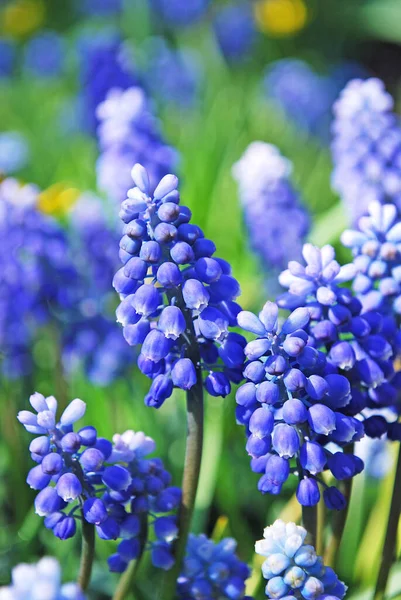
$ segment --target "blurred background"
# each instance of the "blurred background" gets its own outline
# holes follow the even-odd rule
[[[144,431],[156,440],[157,451],[180,484],[185,436],[185,399],[179,392],[158,411],[143,406],[149,383],[135,368],[135,349],[128,346],[113,315],[117,299],[110,282],[118,267],[118,205],[130,185],[129,170],[136,161],[142,162],[156,175],[172,171],[180,176],[182,202],[190,207],[194,220],[216,244],[218,255],[230,262],[242,289],[241,306],[257,310],[274,289],[275,266],[252,251],[237,182],[231,170],[251,142],[258,140],[275,145],[292,164],[291,183],[301,206],[309,214],[308,239],[318,244],[337,242],[348,216],[331,186],[332,163],[330,154],[332,105],[350,78],[381,77],[399,106],[401,87],[401,2],[393,0],[0,0],[0,574],[0,585],[8,582],[11,566],[49,553],[60,558],[66,579],[74,579],[79,551],[77,538],[61,542],[45,529],[33,509],[34,494],[24,481],[32,465],[28,450],[30,437],[16,421],[16,411],[27,408],[30,392],[56,395],[61,406],[78,396],[88,403],[86,422],[94,425],[105,438],[129,428]],[[241,428],[235,424],[233,396],[207,399],[205,454],[193,528],[219,538],[228,534],[239,540],[239,556],[252,563],[254,542],[279,514],[299,519],[290,483],[281,497],[262,496],[256,489],[257,476],[250,471]],[[393,475],[392,448],[382,445],[361,449],[369,468],[357,478],[337,574],[350,585],[350,597],[367,598],[378,566]],[[97,564],[93,582],[94,598],[107,598],[117,579],[106,571],[105,560],[113,543],[97,544]],[[264,597],[258,573],[250,584],[255,598]],[[392,585],[396,597],[401,597],[401,579],[395,567]]]

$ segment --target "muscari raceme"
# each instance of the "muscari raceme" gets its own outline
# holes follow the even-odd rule
[[[8,586],[0,587],[0,600],[85,600],[86,596],[76,583],[71,583],[61,584],[61,569],[57,560],[52,557],[44,557],[35,564],[22,563],[13,568],[12,573],[12,583]]]
[[[334,105],[334,111],[332,152],[334,163],[332,185],[341,197],[353,223],[366,212],[369,204],[373,201],[384,203],[394,203],[399,210],[401,194],[401,130],[396,117],[392,111],[394,102],[390,94],[385,91],[383,82],[375,78],[365,80],[355,79],[347,84]]]
[[[232,171],[234,177],[238,183],[240,200],[244,210],[244,215],[251,247],[259,257],[267,273],[268,288],[274,290],[277,286],[277,275],[279,271],[285,268],[289,260],[298,258],[301,254],[302,245],[308,232],[310,224],[309,215],[301,203],[299,197],[290,180],[290,176],[292,168],[290,161],[283,157],[275,146],[259,141],[250,144],[239,161],[234,165]],[[269,231],[268,237],[265,231]]]
[[[156,541],[148,544],[154,566],[167,570],[175,563],[170,549],[177,533],[174,512],[180,501],[180,489],[170,486],[171,476],[164,468],[161,459],[146,457],[155,450],[155,441],[141,432],[127,431],[121,435],[115,435],[112,442],[98,436],[95,427],[85,426],[75,432],[73,424],[83,417],[87,405],[77,398],[69,404],[57,422],[57,400],[35,392],[30,398],[30,404],[37,413],[25,410],[18,413],[18,419],[28,432],[36,436],[29,446],[32,459],[38,464],[28,472],[27,482],[31,488],[38,491],[35,501],[35,513],[45,518],[44,524],[57,537],[64,540],[74,536],[78,517],[95,526],[98,536],[102,539],[111,540],[120,539],[116,552],[107,559],[111,571],[123,572],[131,560],[138,558],[145,542],[148,523],[154,530]]]
[[[142,163],[149,173],[151,192],[163,176],[174,170],[178,160],[178,154],[173,148],[165,143],[160,132],[160,126],[151,109],[150,102],[144,91],[141,87],[131,87],[126,90],[114,88],[108,93],[104,101],[99,104],[96,113],[99,123],[97,131],[100,153],[97,163],[97,175],[99,188],[107,193],[109,197],[120,202],[126,198],[126,193],[131,184],[131,174],[132,165],[138,162]]]
[[[201,382],[202,372],[206,375],[204,382],[207,391],[213,396],[226,396],[231,390],[231,381],[240,382],[246,341],[241,335],[228,331],[236,322],[236,316],[240,309],[234,300],[240,293],[239,283],[231,276],[231,267],[225,260],[213,257],[216,248],[213,242],[206,238],[199,227],[190,223],[191,211],[180,203],[177,178],[170,174],[162,179],[152,195],[147,171],[137,163],[131,173],[136,186],[127,192],[128,198],[122,203],[120,215],[125,225],[120,245],[120,258],[124,265],[115,275],[113,284],[121,299],[121,303],[117,310],[117,319],[123,326],[124,337],[130,345],[141,347],[137,365],[141,371],[154,380],[144,402],[150,406],[159,407],[172,393],[174,386],[186,390]]]
[[[345,595],[347,588],[338,578],[333,569],[324,565],[322,557],[317,556],[315,549],[311,546],[305,543],[307,532],[304,528],[293,523],[285,523],[281,520],[277,520],[270,526],[265,528],[263,539],[256,542],[255,547],[256,553],[266,558],[262,566],[263,577],[267,580],[266,589],[266,596],[271,599],[294,600],[341,600]]]

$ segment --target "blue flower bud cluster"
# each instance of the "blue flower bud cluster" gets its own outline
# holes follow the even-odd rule
[[[92,31],[85,35],[79,42],[79,55],[78,59],[81,66],[80,77],[80,101],[82,105],[82,126],[94,134],[99,121],[95,112],[99,104],[104,101],[109,91],[115,88],[123,90],[138,84],[138,80],[130,60],[128,59],[123,45],[119,37]]]
[[[194,24],[200,20],[205,14],[210,3],[210,0],[191,0],[191,2],[187,2],[187,0],[150,0],[150,5],[155,14],[155,18],[159,20],[162,19],[168,25],[175,28],[189,26]]]
[[[304,264],[293,261],[289,263],[289,268],[280,275],[280,283],[289,290],[277,299],[279,306],[291,309],[302,306],[308,307],[311,312],[311,320],[308,326],[308,332],[311,337],[310,345],[327,353],[328,364],[331,370],[346,375],[351,385],[351,394],[342,400],[334,394],[331,401],[333,407],[350,416],[358,415],[367,406],[373,408],[395,406],[400,384],[398,375],[394,375],[394,347],[397,336],[397,330],[394,320],[383,319],[381,313],[373,311],[363,312],[361,303],[352,291],[339,285],[354,279],[357,267],[352,263],[341,267],[335,259],[334,249],[330,246],[325,246],[321,249],[306,243],[303,250]],[[366,434],[379,438],[385,431],[385,420],[374,417],[374,429],[369,419],[364,421]]]
[[[149,173],[151,189],[153,190],[161,178],[175,168],[178,157],[176,151],[165,143],[161,137],[159,123],[153,114],[144,90],[139,87],[131,87],[125,90],[114,88],[108,93],[105,100],[99,104],[96,114],[99,120],[99,125],[97,130],[100,153],[97,164],[98,187],[106,192],[110,198],[120,202],[125,199],[127,190],[131,184],[131,179],[130,175],[133,164],[140,162],[146,167]]]
[[[253,142],[248,147],[241,158],[233,167],[233,175],[239,186],[239,194],[243,209],[251,247],[260,258],[263,266],[266,270],[272,281],[276,281],[277,271],[284,269],[289,260],[297,258],[301,255],[302,244],[308,232],[310,223],[309,216],[300,202],[299,197],[290,181],[290,176],[292,168],[290,161],[283,157],[275,146],[262,142]],[[269,236],[265,236],[268,228]]]
[[[309,307],[300,307],[293,311],[279,329],[277,304],[267,301],[258,317],[249,311],[240,312],[237,318],[239,326],[256,335],[257,339],[250,341],[244,349],[248,361],[243,372],[247,382],[239,387],[236,394],[237,407],[236,412],[237,423],[246,426],[247,441],[246,450],[252,458],[251,467],[254,472],[262,474],[257,487],[263,493],[279,494],[291,473],[295,473],[299,480],[296,494],[300,505],[309,506],[317,504],[320,498],[319,482],[325,489],[323,496],[328,507],[339,509],[344,506],[344,499],[336,487],[328,487],[320,478],[320,474],[328,468],[336,479],[341,480],[354,476],[362,470],[364,464],[357,457],[340,451],[332,453],[324,446],[333,441],[340,446],[359,439],[363,434],[362,423],[351,416],[345,416],[340,409],[350,401],[350,386],[348,380],[342,375],[332,371],[325,354],[311,346],[308,331],[311,315]]]
[[[245,593],[245,582],[251,574],[248,566],[239,560],[235,553],[237,544],[233,538],[226,538],[219,542],[215,543],[202,534],[197,536],[190,534],[182,571],[177,581],[177,599],[182,600],[194,600],[198,599],[219,600],[227,599],[232,600],[252,600]]]
[[[12,569],[12,583],[8,586],[0,587],[0,600],[36,600],[40,599],[53,600],[86,600],[86,596],[76,583],[71,583],[61,584],[61,569],[57,560],[52,557],[44,557],[35,564],[21,563]]]
[[[250,54],[256,40],[256,28],[251,5],[235,2],[226,5],[219,9],[214,20],[213,25],[217,43],[223,55],[227,61],[234,63],[239,62],[247,58]]]
[[[394,103],[392,97],[385,90],[383,82],[375,78],[365,80],[355,79],[347,84],[334,106],[335,119],[332,128],[333,137],[332,152],[335,166],[332,183],[333,187],[340,195],[348,211],[353,223],[366,212],[368,205],[373,201],[383,203],[393,201],[399,208],[401,197],[401,129],[395,116],[392,111]]]
[[[231,276],[231,267],[225,260],[213,257],[216,248],[213,242],[206,238],[199,227],[191,223],[191,210],[179,204],[178,179],[173,175],[166,175],[160,182],[152,195],[148,172],[140,165],[135,165],[131,173],[136,186],[128,191],[128,198],[122,203],[120,215],[125,225],[120,245],[120,258],[124,265],[115,275],[113,284],[121,299],[121,303],[117,310],[117,319],[123,326],[124,337],[130,345],[140,345],[138,364],[141,371],[153,380],[150,390],[144,401],[150,406],[159,407],[172,393],[174,386],[188,391],[201,379],[201,371],[206,371],[205,386],[210,395],[224,396],[230,393],[231,381],[238,383],[242,378],[245,338],[228,330],[236,324],[236,316],[240,308],[234,301],[240,293],[239,283]]]
[[[333,569],[324,565],[322,557],[316,555],[314,547],[305,543],[307,532],[304,528],[293,523],[285,523],[281,520],[276,520],[271,527],[265,527],[263,539],[256,542],[255,547],[256,553],[266,558],[262,566],[262,573],[267,582],[265,591],[267,598],[289,600],[342,600],[346,594],[347,588],[338,578]]]
[[[75,536],[77,511],[87,523],[94,525],[99,537],[106,540],[120,539],[117,552],[108,558],[109,567],[112,571],[123,572],[131,560],[136,559],[141,551],[143,523],[152,515],[151,525],[155,533],[156,541],[150,545],[153,565],[168,570],[173,564],[171,545],[177,534],[176,518],[173,513],[179,504],[181,493],[178,488],[170,487],[171,476],[164,468],[160,458],[146,458],[155,448],[154,441],[140,432],[127,431],[121,435],[114,436],[113,443],[98,436],[95,427],[86,426],[74,432],[73,424],[83,417],[87,406],[82,400],[74,399],[56,422],[57,400],[35,392],[30,398],[30,404],[36,412],[24,411],[19,412],[18,419],[29,433],[37,435],[29,447],[32,459],[38,464],[28,472],[27,482],[31,488],[38,491],[35,501],[35,513],[45,518],[45,525],[57,537],[64,540]]]
[[[69,255],[68,244],[64,231],[55,220],[41,213],[37,207],[39,189],[33,185],[21,185],[16,179],[8,178],[0,182],[0,346],[3,358],[2,369],[8,378],[14,378],[29,373],[32,367],[31,360],[32,341],[39,326],[71,306],[75,299],[77,273]]]
[[[385,315],[401,314],[401,222],[397,214],[397,209],[395,205],[389,204],[382,205],[376,201],[368,205],[368,214],[359,218],[357,230],[344,230],[340,240],[344,246],[351,249],[353,254],[356,273],[352,283],[354,290],[362,304],[364,312],[371,310],[378,310]]]
[[[106,386],[128,369],[134,357],[121,336],[120,329],[115,321],[113,291],[110,284],[119,262],[117,245],[120,234],[120,226],[110,209],[110,218],[108,214],[109,205],[93,195],[86,193],[79,198],[70,211],[68,222],[68,238],[70,251],[79,276],[77,286],[77,300],[64,317],[63,330],[63,363],[67,373],[75,372],[78,367],[83,367],[90,381],[98,385]]]

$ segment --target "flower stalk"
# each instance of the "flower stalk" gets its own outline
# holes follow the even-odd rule
[[[87,522],[82,511],[82,542],[80,566],[78,578],[78,583],[82,590],[86,591],[89,585],[91,576],[95,552],[95,531],[94,526]]]

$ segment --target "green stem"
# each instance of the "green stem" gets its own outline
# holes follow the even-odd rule
[[[316,547],[317,538],[318,522],[318,512],[317,505],[313,506],[302,506],[302,522],[303,526],[307,531],[309,535],[311,540],[311,544]]]
[[[85,519],[82,512],[82,545],[80,567],[78,578],[78,583],[83,591],[87,590],[90,580],[92,571],[95,548],[95,531],[94,526],[88,523]]]
[[[395,473],[393,490],[389,514],[387,523],[387,527],[379,573],[374,596],[374,600],[383,600],[391,567],[394,560],[398,525],[401,509],[401,444],[400,444],[396,469]]]
[[[128,597],[130,592],[135,592],[135,594],[139,600],[140,594],[139,590],[135,586],[134,580],[141,561],[147,540],[148,534],[147,518],[144,514],[141,519],[141,527],[139,539],[140,539],[140,548],[138,557],[135,561],[131,561],[130,565],[120,578],[112,599],[113,600],[123,600]]]
[[[190,356],[195,366],[197,374],[197,382],[187,393],[187,435],[185,459],[182,486],[182,497],[178,519],[178,536],[174,550],[175,564],[166,576],[160,598],[167,600],[175,596],[176,581],[181,569],[181,565],[184,557],[193,514],[200,473],[203,441],[204,410],[203,399],[203,383],[197,346],[195,348],[196,356]]]
[[[342,492],[346,501],[346,505],[344,509],[336,512],[333,516],[332,531],[324,556],[326,565],[334,568],[337,563],[338,555],[345,527],[348,514],[352,487],[352,478],[343,482],[341,489]]]

